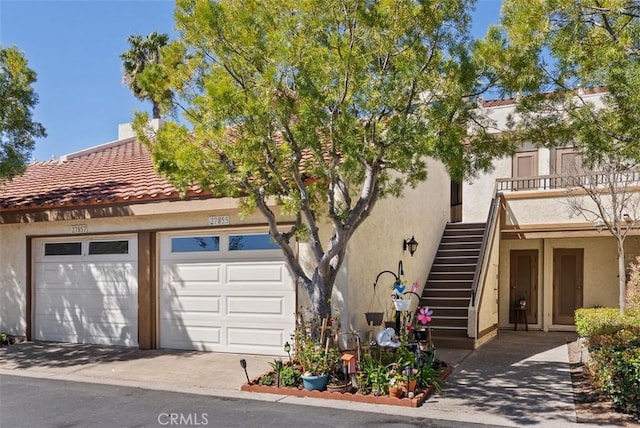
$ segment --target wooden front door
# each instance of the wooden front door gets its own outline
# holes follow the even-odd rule
[[[553,258],[553,324],[560,325],[574,325],[574,312],[577,308],[581,308],[583,304],[583,266],[584,250],[573,248],[571,249],[554,249]]]
[[[515,312],[514,308],[518,305],[519,300],[524,298],[527,302],[527,319],[530,324],[537,324],[537,297],[538,275],[538,250],[512,250],[510,253],[510,313],[509,317],[510,323],[515,323]]]

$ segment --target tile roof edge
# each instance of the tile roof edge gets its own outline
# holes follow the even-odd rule
[[[68,154],[64,155],[60,157],[60,162],[64,162],[68,160],[84,156],[102,151],[110,148],[115,147],[129,143],[135,141],[137,137],[129,137],[127,138],[113,141],[101,144]]]

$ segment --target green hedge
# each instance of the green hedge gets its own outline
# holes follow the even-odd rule
[[[631,311],[623,317],[619,314],[619,309],[603,308],[595,309],[580,309],[576,311],[576,327],[579,335],[588,338],[587,343],[590,355],[588,366],[591,372],[594,386],[608,395],[620,409],[635,416],[640,418],[640,311]]]
[[[591,308],[587,309],[579,309],[575,311],[575,318],[576,330],[579,336],[584,337],[590,337],[600,335],[608,335],[613,334],[620,330],[634,327],[640,325],[640,311],[629,311],[623,316],[620,315],[619,309],[613,308]]]

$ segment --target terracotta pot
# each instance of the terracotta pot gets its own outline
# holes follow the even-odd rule
[[[406,392],[414,392],[417,384],[417,380],[410,380],[408,383],[407,388],[406,386],[407,390]]]
[[[403,394],[403,390],[402,387],[398,386],[390,386],[389,389],[389,396],[392,397],[398,398],[402,398]]]
[[[339,392],[341,393],[350,392],[352,388],[352,384],[350,381],[346,386],[346,390],[344,384],[340,385],[327,385],[326,389],[330,392]]]

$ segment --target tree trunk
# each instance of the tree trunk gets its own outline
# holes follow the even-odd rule
[[[618,266],[619,288],[619,300],[620,314],[623,315],[625,314],[626,282],[626,272],[624,248],[624,242],[617,239],[618,261]]]
[[[319,268],[316,268],[310,285],[309,294],[308,292],[311,302],[311,311],[314,317],[320,320],[331,317],[331,307],[330,300],[333,287],[333,283],[327,284],[328,279],[322,277],[319,272]]]
[[[153,119],[160,119],[160,111],[158,103],[157,103],[154,101],[152,101],[152,109]]]

